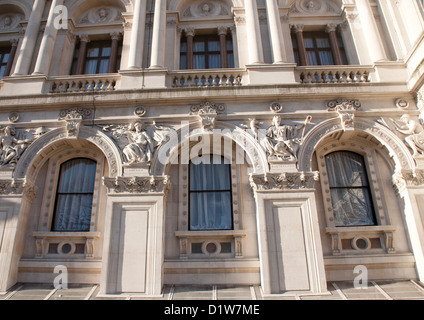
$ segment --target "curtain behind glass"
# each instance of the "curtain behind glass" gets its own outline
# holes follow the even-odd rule
[[[82,159],[73,159],[62,164],[61,166],[59,183],[56,200],[54,225],[53,226],[53,231],[89,231],[90,227],[92,204],[95,179],[96,163],[94,160]]]
[[[196,164],[192,162],[190,165],[190,230],[210,230],[225,229],[227,230],[232,228],[232,213],[230,164],[224,164],[222,159],[218,164],[215,157],[215,161],[211,160],[209,164],[200,163]]]
[[[336,226],[373,225],[375,224],[372,202],[369,189],[368,181],[363,158],[361,155],[351,152],[341,151],[332,153],[326,156],[326,163],[331,195],[332,203]]]

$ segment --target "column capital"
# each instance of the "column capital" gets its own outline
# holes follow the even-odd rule
[[[195,35],[195,31],[194,27],[185,27],[183,28],[182,28],[186,36],[193,36]]]
[[[294,30],[296,33],[299,32],[303,32],[304,26],[303,24],[296,24],[294,25],[290,25],[290,28]]]
[[[228,31],[228,27],[224,26],[219,26],[218,29],[218,35],[226,35]]]
[[[327,24],[325,30],[325,32],[329,33],[331,32],[335,32],[337,29],[338,25],[336,24]]]
[[[82,34],[78,35],[78,37],[79,38],[81,42],[90,42],[90,40],[88,34]]]
[[[110,33],[111,39],[114,40],[120,40],[122,36],[123,35],[119,32],[112,32],[114,33]]]

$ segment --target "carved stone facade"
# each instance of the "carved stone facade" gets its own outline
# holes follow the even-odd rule
[[[369,279],[411,279],[424,282],[424,129],[423,15],[415,1],[313,0],[252,1],[160,0],[153,2],[121,0],[97,1],[65,0],[67,28],[56,28],[53,23],[58,13],[48,6],[57,1],[0,1],[0,265],[0,294],[19,282],[51,283],[53,268],[59,264],[71,269],[69,282],[100,284],[99,296],[136,293],[145,297],[158,297],[164,285],[259,285],[265,297],[306,294],[327,295],[327,282],[354,280],[354,265],[366,266]]]

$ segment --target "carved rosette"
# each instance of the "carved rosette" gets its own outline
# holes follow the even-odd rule
[[[109,192],[122,193],[132,193],[130,194],[139,193],[163,193],[167,194],[170,184],[169,177],[165,176],[129,177],[124,177],[120,176],[115,178],[103,178],[103,184],[107,187]]]
[[[313,189],[315,181],[319,180],[319,172],[284,172],[282,173],[267,173],[263,175],[250,175],[250,183],[252,190],[257,191],[281,191],[303,189]]]

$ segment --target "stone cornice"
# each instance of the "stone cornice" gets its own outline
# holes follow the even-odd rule
[[[263,175],[251,175],[249,180],[252,190],[257,191],[283,191],[303,189],[313,189],[315,181],[319,180],[319,172],[284,172],[282,173],[267,173]]]

